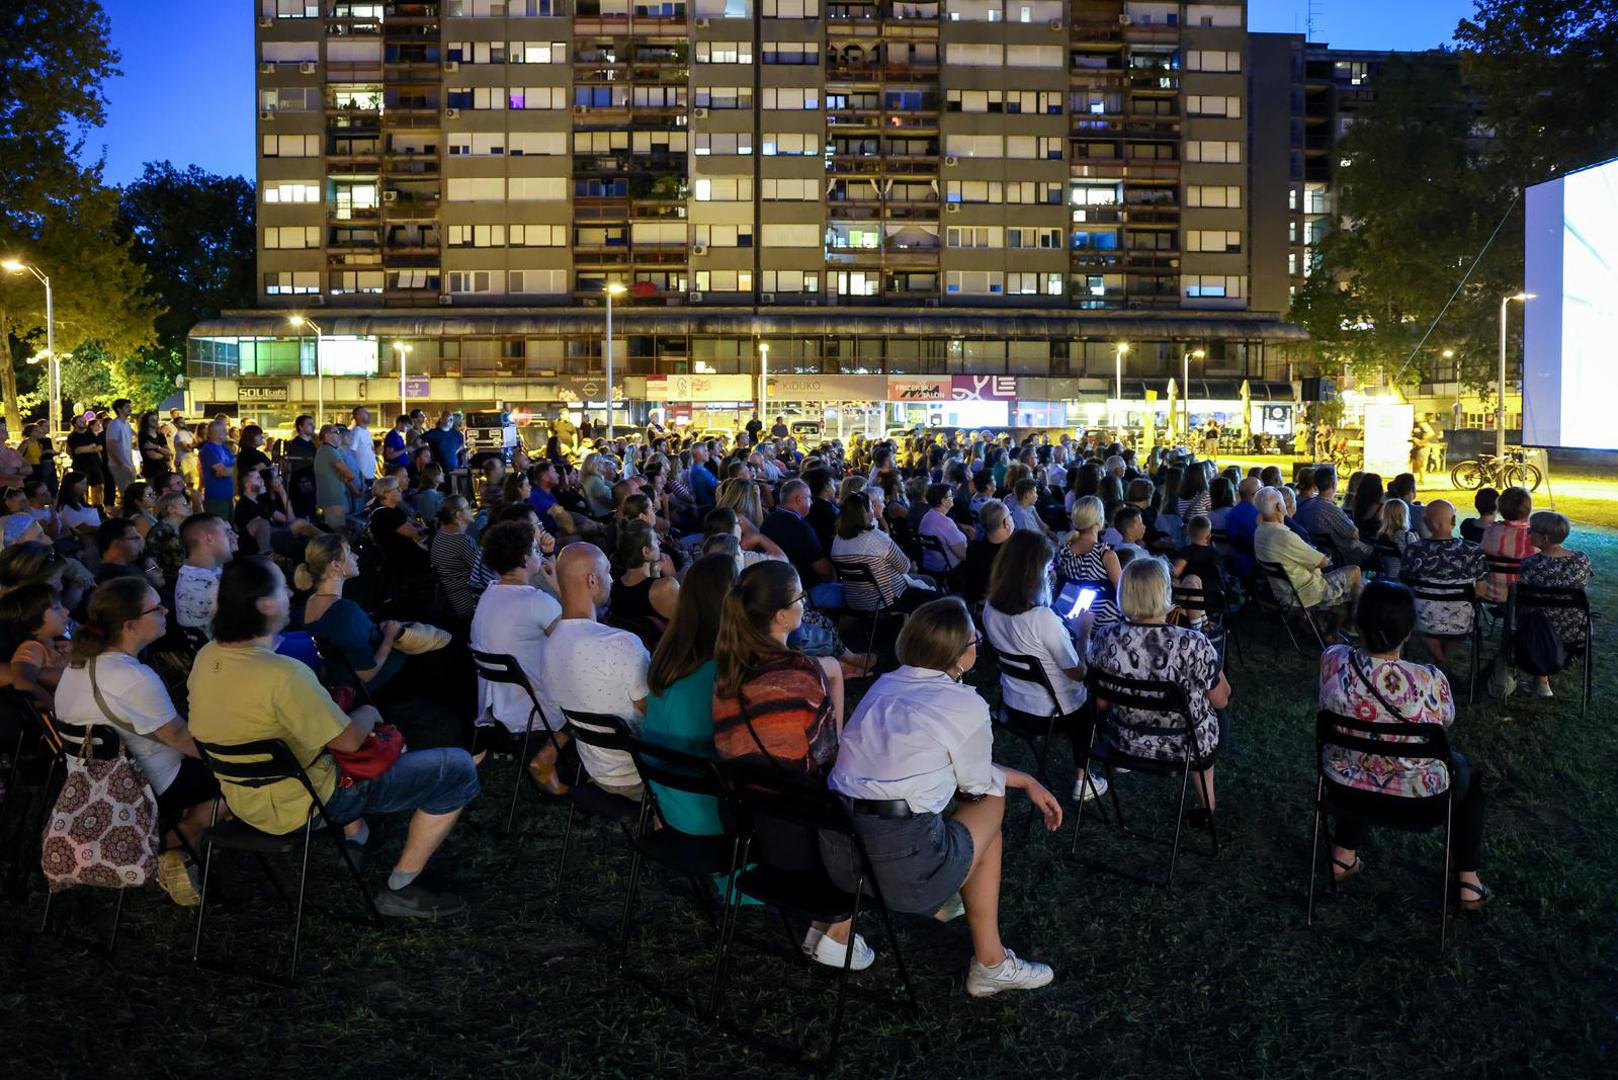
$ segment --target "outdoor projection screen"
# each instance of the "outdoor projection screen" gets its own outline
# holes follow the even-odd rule
[[[1618,160],[1612,160],[1527,189],[1525,266],[1526,291],[1535,295],[1525,306],[1523,395],[1524,443],[1531,446],[1618,450],[1618,422],[1614,422],[1614,403],[1618,401]]]

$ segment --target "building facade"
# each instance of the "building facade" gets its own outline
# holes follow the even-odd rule
[[[321,328],[320,367],[336,381],[325,402],[335,411],[360,392],[390,400],[401,360],[425,403],[487,383],[494,403],[546,407],[546,387],[606,378],[604,289],[615,285],[614,397],[669,376],[761,374],[766,346],[771,370],[793,375],[972,375],[1143,383],[1166,395],[1168,378],[1232,384],[1291,380],[1287,255],[1255,242],[1274,222],[1252,197],[1267,184],[1291,184],[1288,146],[1275,157],[1253,134],[1252,44],[1244,2],[1140,0],[422,0],[258,0],[259,311],[230,313],[193,330],[190,373],[194,401],[227,405],[238,381],[268,417],[270,382],[287,380],[285,405],[311,402],[315,339],[284,320],[301,312]]]

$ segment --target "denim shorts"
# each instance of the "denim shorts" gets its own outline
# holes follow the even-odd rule
[[[895,820],[857,814],[852,820],[866,848],[886,905],[895,912],[932,915],[958,892],[972,866],[974,847],[970,832],[963,823],[935,812]],[[846,890],[853,890],[857,880],[857,867],[847,835],[822,831],[819,839],[823,863],[832,880]]]
[[[404,753],[385,774],[373,780],[357,781],[351,787],[338,787],[327,801],[328,812],[336,824],[346,824],[366,816],[411,810],[443,815],[460,809],[479,795],[480,785],[474,760],[465,750],[457,748],[434,748]]]

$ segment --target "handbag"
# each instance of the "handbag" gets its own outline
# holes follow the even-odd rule
[[[341,774],[339,787],[351,787],[357,782],[377,779],[387,772],[405,751],[404,737],[392,724],[383,723],[376,726],[355,751],[329,751]]]
[[[88,725],[78,755],[66,758],[67,778],[53,808],[42,843],[41,866],[52,893],[77,885],[111,888],[139,887],[154,876],[157,866],[159,844],[157,799],[138,764],[130,758],[121,740],[113,759],[94,759],[91,755],[94,725]],[[121,735],[130,730],[111,713],[97,685],[93,658],[87,667],[95,702],[113,729]]]

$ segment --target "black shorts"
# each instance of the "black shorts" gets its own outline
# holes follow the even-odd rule
[[[157,804],[160,818],[166,821],[178,819],[191,807],[209,802],[219,797],[220,789],[213,775],[200,760],[187,757],[182,759],[179,771],[166,789],[157,795]]]

